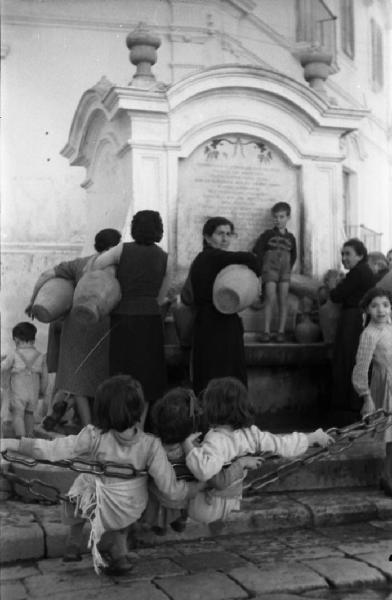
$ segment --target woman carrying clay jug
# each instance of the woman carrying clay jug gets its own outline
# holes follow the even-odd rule
[[[192,290],[195,313],[192,352],[192,381],[195,392],[199,394],[207,385],[212,378],[228,376],[236,377],[246,385],[247,381],[243,336],[243,324],[238,314],[223,314],[216,309],[213,303],[213,287],[216,276],[221,270],[229,265],[237,264],[246,265],[258,276],[260,275],[256,257],[251,252],[236,252],[228,251],[234,234],[234,225],[230,220],[219,216],[208,219],[204,225],[202,232],[203,238],[203,249],[196,257],[192,263],[187,281]],[[190,304],[189,296],[184,289],[181,297],[184,304]]]
[[[168,254],[157,245],[163,237],[163,224],[159,212],[150,210],[141,210],[134,215],[131,225],[131,235],[134,241],[120,244],[95,260],[94,268],[103,269],[110,265],[117,265],[117,278],[120,284],[122,299],[111,315],[111,331],[110,335],[109,364],[110,375],[123,374],[130,374],[142,384],[146,402],[151,406],[165,392],[167,379],[164,351],[163,323],[159,306],[165,298],[170,281],[168,266]],[[149,429],[149,423],[145,426]]]
[[[343,267],[349,271],[345,277],[330,290],[330,298],[332,302],[341,304],[341,314],[338,322],[332,360],[332,370],[333,384],[332,403],[333,409],[340,413],[340,422],[333,424],[340,425],[345,425],[358,419],[362,404],[352,385],[351,379],[361,332],[363,327],[362,320],[362,314],[359,303],[366,292],[375,285],[375,278],[367,262],[367,250],[363,242],[354,238],[344,242],[341,253]]]
[[[94,397],[98,385],[109,376],[108,361],[108,343],[109,317],[104,318],[94,325],[84,325],[70,312],[65,317],[62,324],[57,370],[54,389],[66,391],[73,396],[82,426],[91,423],[91,413],[89,399]],[[121,235],[116,229],[103,229],[96,234],[94,247],[96,251],[94,255],[63,262],[41,274],[35,285],[30,302],[26,309],[28,315],[33,317],[32,308],[36,296],[43,285],[51,279],[57,277],[70,280],[75,286],[86,271],[90,269],[99,255],[120,242]]]

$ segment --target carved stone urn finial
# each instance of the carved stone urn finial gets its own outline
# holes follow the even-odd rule
[[[145,23],[140,22],[134,31],[129,33],[126,39],[126,44],[130,51],[130,60],[136,67],[136,71],[130,84],[139,87],[148,87],[155,82],[155,76],[151,70],[151,66],[155,64],[157,60],[157,48],[161,46],[161,41],[159,37],[151,33]]]
[[[302,66],[304,69],[304,79],[308,82],[310,87],[323,96],[326,96],[326,92],[324,84],[330,73],[330,67],[332,60],[332,54],[319,47],[304,49],[298,53],[298,57]]]

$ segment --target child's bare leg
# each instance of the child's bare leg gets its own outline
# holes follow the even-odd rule
[[[12,423],[16,438],[17,437],[25,437],[26,433],[25,426],[24,412],[18,411],[13,411],[12,419]]]
[[[26,410],[24,416],[25,436],[30,438],[33,437],[34,425],[34,412],[30,410]]]
[[[289,282],[283,281],[278,283],[279,312],[279,326],[278,333],[284,333],[287,319],[288,307],[288,302]]]
[[[384,467],[384,475],[385,477],[392,487],[392,442],[388,442],[387,444],[386,442],[386,455]]]
[[[276,283],[272,281],[265,283],[265,323],[264,330],[266,333],[270,333],[270,329],[271,323],[272,318],[273,308],[276,303]]]
[[[68,502],[64,502],[62,505],[62,523],[69,526],[69,531],[64,553],[63,558],[63,562],[73,562],[81,560],[81,551],[83,539],[83,530],[86,520],[79,516],[75,516],[75,504]]]
[[[92,420],[89,402],[88,398],[83,396],[75,396],[75,401],[78,414],[82,425],[85,426],[91,424]]]

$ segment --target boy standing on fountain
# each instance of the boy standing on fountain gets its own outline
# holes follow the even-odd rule
[[[261,269],[261,274],[265,296],[265,315],[264,330],[259,339],[263,344],[271,341],[271,334],[270,330],[273,309],[278,295],[279,309],[279,326],[275,341],[282,344],[285,340],[285,330],[288,308],[288,295],[291,271],[297,257],[296,240],[293,234],[289,232],[286,227],[291,215],[291,206],[285,202],[278,202],[271,209],[274,227],[263,232],[256,241],[253,251],[258,258]]]

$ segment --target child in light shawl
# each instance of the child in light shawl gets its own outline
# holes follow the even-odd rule
[[[119,375],[102,382],[97,391],[94,406],[95,425],[86,425],[79,434],[51,440],[21,438],[21,440],[5,439],[1,441],[1,451],[8,449],[40,459],[55,461],[80,457],[102,463],[114,462],[133,467],[136,475],[130,479],[81,474],[75,480],[68,493],[70,503],[65,505],[65,512],[71,528],[65,554],[65,560],[79,560],[83,525],[88,520],[91,525],[89,546],[92,550],[94,568],[98,574],[103,568],[106,573],[122,574],[133,568],[128,558],[126,538],[128,527],[140,517],[146,507],[148,498],[147,480],[149,474],[159,491],[175,500],[181,501],[197,493],[202,484],[177,480],[173,469],[159,439],[142,431],[138,425],[145,407],[141,384],[130,376]],[[109,564],[102,555],[104,549],[109,552]]]

